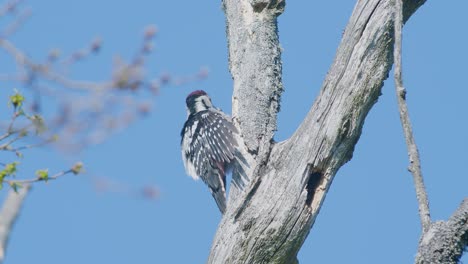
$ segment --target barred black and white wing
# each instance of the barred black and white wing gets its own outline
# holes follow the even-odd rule
[[[185,123],[181,133],[182,139],[182,156],[187,174],[196,179],[201,178],[208,186],[221,212],[224,213],[226,206],[226,196],[225,192],[226,180],[226,167],[234,158],[234,153],[237,146],[236,136],[237,130],[226,115],[221,112],[209,109],[211,110],[200,111],[194,114]]]

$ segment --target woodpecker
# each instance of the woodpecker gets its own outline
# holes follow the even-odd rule
[[[224,213],[226,208],[226,172],[235,157],[234,155],[238,144],[236,138],[238,131],[231,121],[231,118],[213,105],[210,98],[206,92],[202,90],[198,90],[189,94],[186,99],[187,112],[188,116],[181,132],[181,141],[182,157],[187,174],[196,180],[201,178],[208,187],[221,213]]]

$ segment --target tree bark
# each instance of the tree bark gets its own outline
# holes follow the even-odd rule
[[[419,243],[418,253],[416,257],[416,264],[457,264],[462,255],[464,250],[468,245],[468,198],[465,198],[459,207],[448,221],[440,221],[432,223],[428,231],[423,234]]]
[[[316,218],[332,181],[338,169],[351,158],[355,145],[359,138],[366,115],[377,100],[392,65],[393,31],[394,8],[392,0],[358,0],[345,31],[334,61],[324,82],[320,93],[304,121],[290,139],[279,143],[272,142],[275,130],[280,98],[283,88],[281,80],[281,55],[278,37],[277,18],[283,11],[285,2],[280,0],[223,0],[226,16],[230,69],[234,81],[233,102],[233,117],[241,133],[245,148],[241,150],[243,157],[233,171],[233,184],[230,192],[227,210],[218,228],[211,250],[208,263],[298,263],[296,256]],[[404,6],[404,20],[408,19],[425,1],[407,0]]]
[[[30,185],[26,185],[22,188],[18,189],[18,193],[13,190],[10,190],[6,198],[1,211],[0,212],[0,263],[4,263],[3,262],[5,255],[8,240],[14,224],[16,221],[25,199],[30,190]]]

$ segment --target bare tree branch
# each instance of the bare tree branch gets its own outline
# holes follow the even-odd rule
[[[25,198],[30,190],[30,186],[25,184],[24,188],[19,189],[17,193],[13,190],[10,190],[1,210],[0,215],[0,263],[2,263],[4,259],[5,255],[5,251],[7,246],[8,239],[12,229],[13,225],[15,222],[22,207]]]
[[[431,222],[428,198],[424,184],[421,168],[418,149],[416,145],[408,112],[406,101],[406,90],[403,84],[402,75],[402,52],[401,52],[403,17],[403,7],[402,0],[395,0],[395,35],[394,58],[395,63],[394,74],[395,83],[400,115],[400,118],[403,129],[409,156],[410,164],[408,169],[413,176],[419,208],[419,212],[423,233],[427,232],[430,226]]]
[[[464,250],[468,245],[468,198],[465,198],[459,207],[447,221],[439,221],[432,224],[427,232],[424,233],[420,241],[415,263],[420,264],[457,264],[462,255]]]
[[[76,89],[98,91],[113,88],[113,82],[106,82],[100,83],[88,81],[72,80],[66,77],[61,74],[54,71],[44,65],[34,63],[32,59],[27,56],[20,50],[14,46],[11,42],[4,38],[0,37],[0,48],[2,48],[14,57],[18,65],[22,65],[30,69],[44,77],[46,79],[54,82],[68,88],[72,88]]]
[[[428,198],[424,184],[421,168],[418,150],[416,145],[408,112],[406,101],[406,90],[403,83],[402,74],[402,45],[403,5],[402,0],[395,0],[395,35],[394,58],[395,64],[394,75],[401,122],[405,137],[410,163],[408,170],[412,173],[419,207],[419,212],[422,228],[422,234],[415,263],[420,264],[457,264],[468,244],[468,198],[464,200],[460,206],[450,218],[448,221],[431,222]]]
[[[270,142],[276,129],[276,115],[279,110],[279,98],[282,91],[281,73],[282,69],[281,58],[281,48],[279,44],[277,24],[276,18],[283,12],[285,1],[247,0],[242,1],[232,0],[224,0],[223,5],[227,19],[227,32],[229,44],[229,58],[230,70],[234,80],[233,107],[233,114],[241,129],[247,149],[252,153],[260,155],[265,152],[269,152]],[[241,12],[245,15],[238,16]]]
[[[235,169],[233,175],[234,183],[230,191],[228,203],[236,201],[241,203],[243,199],[236,199],[237,195],[250,180],[248,176],[257,174],[267,162],[272,145],[272,139],[277,127],[276,123],[280,98],[283,88],[281,77],[282,66],[281,61],[281,48],[279,42],[276,18],[283,12],[285,2],[281,0],[277,1],[253,0],[224,0],[223,5],[226,16],[227,30],[229,49],[229,60],[230,70],[234,83],[232,114],[235,122],[240,128],[246,148],[242,150],[244,162],[239,169]],[[242,206],[237,202],[233,207]]]

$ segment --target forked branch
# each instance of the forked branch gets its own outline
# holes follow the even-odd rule
[[[384,82],[388,75],[393,62],[393,43],[394,11],[393,0],[358,0],[345,31],[334,62],[329,71],[319,94],[306,118],[291,138],[281,143],[272,143],[271,139],[275,129],[279,98],[282,90],[280,53],[277,36],[276,19],[285,1],[224,0],[224,5],[227,18],[230,61],[230,67],[234,82],[233,115],[237,118],[238,124],[246,142],[246,146],[254,161],[250,164],[250,170],[245,171],[251,181],[244,187],[244,192],[230,193],[228,207],[220,224],[212,246],[208,263],[295,263],[297,254],[309,232],[320,210],[327,192],[338,169],[351,158],[355,145],[359,138],[363,124],[368,112],[377,100]],[[411,16],[424,1],[405,1],[405,18]]]

